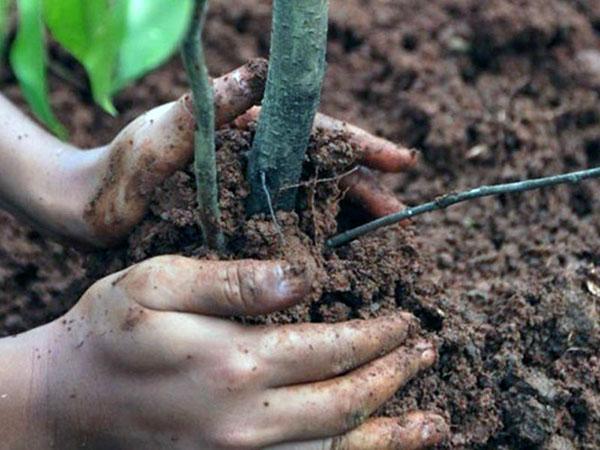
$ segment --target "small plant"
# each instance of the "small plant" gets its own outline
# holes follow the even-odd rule
[[[273,8],[273,28],[269,70],[263,106],[254,143],[249,158],[248,178],[251,190],[247,205],[248,213],[270,212],[273,216],[275,208],[290,210],[295,206],[295,190],[289,188],[280,196],[283,187],[298,184],[315,116],[319,105],[321,88],[325,70],[325,55],[328,24],[328,0],[275,0]],[[220,250],[223,246],[223,237],[219,226],[220,214],[218,203],[217,173],[214,138],[214,111],[212,91],[204,58],[200,36],[207,6],[207,0],[197,0],[195,17],[183,45],[183,58],[192,88],[197,125],[195,136],[195,161],[194,166],[203,233],[209,246]]]
[[[212,85],[206,66],[201,40],[201,35],[209,0],[15,0],[19,19],[18,31],[10,52],[10,61],[25,96],[36,115],[56,134],[65,136],[65,130],[55,117],[49,104],[46,72],[53,64],[47,60],[46,27],[57,42],[78,60],[87,71],[94,99],[107,113],[117,113],[111,99],[116,92],[168,58],[183,38],[182,55],[192,90],[197,127],[195,134],[195,173],[203,235],[208,245],[216,250],[223,250],[224,238],[221,230],[215,150],[214,111]],[[289,187],[298,185],[313,123],[319,104],[324,74],[328,17],[328,0],[274,0],[270,64],[263,106],[248,163],[248,180],[251,188],[247,204],[248,214],[269,213],[274,217],[277,210],[293,210],[297,191]],[[480,187],[465,192],[448,194],[428,203],[387,216],[329,239],[327,246],[337,247],[376,229],[428,212],[445,208],[457,203],[481,197],[523,191],[600,177],[600,167],[583,171],[502,185]],[[0,52],[4,46],[13,0],[0,0]]]

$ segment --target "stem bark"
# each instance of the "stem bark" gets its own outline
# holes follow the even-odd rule
[[[214,96],[212,83],[207,70],[201,37],[208,7],[208,0],[196,0],[195,15],[182,45],[182,58],[191,87],[196,124],[194,148],[194,168],[197,190],[197,199],[200,213],[202,233],[208,246],[214,249],[222,250],[224,246],[224,239],[220,223],[221,216],[218,201],[217,170],[215,148],[215,123]]]
[[[271,53],[267,83],[263,105],[252,150],[249,157],[248,179],[252,188],[247,205],[249,214],[269,212],[268,197],[263,188],[262,180],[265,179],[275,209],[290,210],[294,208],[297,189],[282,190],[283,186],[298,185],[315,115],[320,101],[321,88],[325,71],[325,62],[328,22],[328,0],[274,0]]]

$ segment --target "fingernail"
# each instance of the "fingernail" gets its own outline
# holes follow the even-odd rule
[[[277,280],[277,291],[280,296],[295,298],[306,295],[308,288],[308,282],[306,270],[300,267],[287,264],[280,264],[276,266]]]
[[[448,425],[447,425],[445,420],[441,417],[436,415],[430,415],[427,419],[423,424],[421,430],[421,437],[422,441],[428,445],[433,445],[438,443],[444,439],[448,435],[449,431]]]
[[[422,368],[427,368],[434,364],[437,358],[437,354],[433,346],[430,342],[422,341],[415,346],[415,350],[420,354],[421,364]]]
[[[392,320],[399,322],[404,325],[408,326],[408,332],[411,333],[417,329],[419,324],[415,316],[409,313],[399,311],[392,314]]]

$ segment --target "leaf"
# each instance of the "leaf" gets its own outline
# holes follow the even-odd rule
[[[50,128],[52,132],[62,138],[66,137],[66,131],[53,114],[49,101],[46,73],[46,54],[44,34],[42,19],[42,0],[17,0],[19,15],[19,29],[11,50],[10,59],[12,68],[20,84],[23,94],[37,117]]]
[[[163,63],[177,48],[187,29],[193,12],[193,0],[128,0],[126,28],[122,46],[119,53],[119,59],[116,78],[114,87],[116,91]]]
[[[114,89],[114,78],[119,50],[123,40],[125,30],[128,0],[44,0],[46,22],[54,38],[78,60],[85,68],[91,83],[94,100],[110,114],[117,114],[111,99]]]

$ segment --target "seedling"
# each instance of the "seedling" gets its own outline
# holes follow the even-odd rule
[[[282,189],[299,183],[304,158],[317,109],[319,105],[321,88],[325,70],[325,57],[328,17],[328,0],[275,0],[273,7],[273,23],[269,73],[262,111],[249,160],[248,178],[251,186],[251,192],[247,203],[248,213],[269,212],[274,216],[274,208],[290,210],[295,206],[296,189]],[[200,36],[207,5],[206,0],[197,0],[196,5],[196,14],[183,46],[183,57],[192,89],[197,120],[197,130],[195,134],[195,158],[194,169],[197,182],[199,207],[201,212],[202,228],[208,244],[213,248],[223,248],[223,239],[219,224],[218,192],[214,142],[214,111],[212,90],[208,77]]]
[[[18,12],[19,26],[10,54],[12,68],[34,113],[57,135],[66,136],[65,130],[54,115],[48,101],[46,27],[55,39],[81,63],[88,73],[93,96],[97,103],[111,114],[117,113],[111,98],[119,90],[168,58],[185,35],[182,52],[193,94],[197,128],[195,135],[195,172],[203,235],[209,247],[221,250],[224,244],[220,221],[214,135],[214,110],[212,89],[200,40],[207,7],[207,0],[177,0],[176,7],[169,1],[125,0],[110,2],[103,0],[15,0]],[[247,176],[251,189],[247,204],[248,214],[269,213],[274,216],[277,210],[291,210],[295,207],[296,194],[312,126],[319,103],[324,72],[328,16],[328,0],[274,0],[270,64],[263,107],[249,160]],[[327,246],[337,247],[381,227],[472,199],[505,193],[519,192],[600,177],[600,167],[584,171],[494,186],[484,186],[460,193],[448,194],[428,203],[387,216],[329,239]],[[0,51],[3,47],[13,0],[0,0]]]

